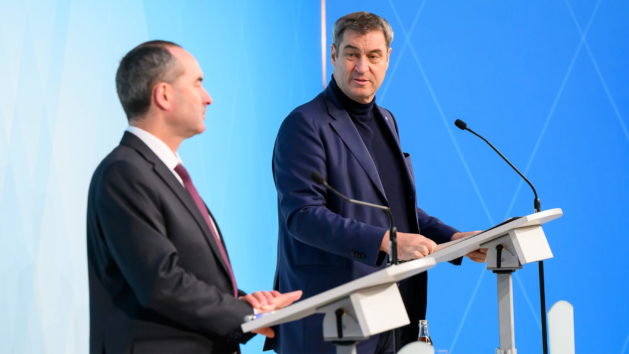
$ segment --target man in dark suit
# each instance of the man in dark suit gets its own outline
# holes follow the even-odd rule
[[[176,152],[181,142],[205,130],[204,117],[206,108],[212,101],[202,84],[203,74],[195,58],[173,42],[151,41],[142,44],[130,51],[121,61],[116,78],[117,91],[130,125],[118,146],[103,160],[94,173],[89,189],[87,227],[90,298],[90,353],[233,353],[239,350],[238,345],[254,335],[242,333],[240,326],[248,316],[281,308],[298,299],[302,293],[257,292],[247,295],[238,289],[220,231],[208,208],[204,204]],[[272,337],[272,330],[264,329],[257,332]]]
[[[410,156],[401,150],[395,117],[390,112],[375,103],[375,94],[384,79],[389,61],[393,33],[387,21],[373,14],[360,12],[344,16],[335,23],[331,53],[334,72],[329,86],[313,100],[295,109],[284,121],[277,136],[273,159],[273,172],[278,194],[279,220],[279,249],[275,288],[284,291],[303,289],[306,298],[375,271],[384,266],[389,248],[388,219],[382,211],[348,203],[311,180],[311,173],[316,170],[331,186],[352,198],[391,207],[399,232],[397,236],[399,259],[409,260],[433,253],[437,244],[468,235],[445,224],[416,207],[416,196]],[[331,353],[335,350],[331,343],[324,343],[322,337],[322,319],[321,315],[281,325],[273,348],[280,353]],[[417,340],[417,322],[425,317],[426,299],[426,273],[399,283],[411,324],[401,330],[401,344]],[[358,350],[363,353],[383,353],[392,351],[390,334],[386,333],[358,344]],[[484,250],[467,255],[478,261],[484,260]]]

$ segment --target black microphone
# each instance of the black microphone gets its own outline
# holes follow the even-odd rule
[[[388,217],[389,223],[390,247],[390,252],[391,264],[398,264],[397,243],[396,236],[397,230],[394,224],[393,220],[393,216],[389,207],[384,206],[363,201],[352,199],[338,191],[328,184],[326,180],[318,173],[318,172],[314,171],[311,173],[311,177],[315,183],[323,186],[338,196],[350,203],[378,209],[383,210]]]
[[[459,119],[458,118],[455,122],[455,125],[462,130],[468,129],[467,128],[467,124],[463,121]]]
[[[513,164],[495,147],[486,139],[472,130],[468,128],[466,123],[458,118],[455,122],[455,124],[459,129],[468,131],[475,135],[484,141],[506,162],[507,162],[512,169],[521,176],[530,187],[534,194],[534,209],[537,213],[541,211],[541,202],[535,189],[533,185]]]
[[[505,156],[486,139],[467,127],[467,124],[458,118],[455,122],[455,124],[459,129],[468,131],[475,135],[487,143],[504,161],[508,163],[511,168],[517,172],[519,176],[523,178],[533,191],[535,199],[534,200],[534,206],[535,212],[541,212],[541,203],[537,193],[533,185]],[[540,307],[542,327],[542,335],[543,353],[548,354],[547,339],[547,335],[545,294],[545,286],[543,261],[539,261],[538,264],[539,281],[540,295]]]

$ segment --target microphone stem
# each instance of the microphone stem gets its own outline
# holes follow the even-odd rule
[[[335,194],[345,200],[351,203],[370,207],[382,210],[387,215],[389,223],[389,232],[390,250],[389,248],[390,261],[393,266],[399,263],[398,257],[397,242],[397,230],[394,224],[393,216],[389,207],[349,198],[335,189],[331,186],[325,181],[323,181],[323,185]]]
[[[506,157],[486,139],[472,130],[466,127],[465,130],[467,130],[481,139],[485,142],[505,161],[519,176],[523,178],[533,191],[535,199],[534,200],[534,208],[535,212],[541,212],[541,202],[535,189],[531,182],[518,170]]]
[[[540,295],[540,309],[542,333],[542,339],[543,353],[548,354],[547,318],[546,316],[545,285],[544,265],[543,261],[539,261],[538,264],[539,289]],[[533,191],[535,197],[534,202],[534,208],[537,213],[541,212],[541,202],[533,185],[505,156],[486,139],[469,128],[462,122],[462,126],[458,124],[457,120],[456,126],[462,129],[467,130],[484,141],[515,171],[523,178]]]
[[[399,262],[398,258],[397,241],[397,230],[394,224],[393,220],[393,216],[389,208],[388,210],[384,210],[388,217],[389,221],[389,236],[390,256],[391,264],[396,266]]]

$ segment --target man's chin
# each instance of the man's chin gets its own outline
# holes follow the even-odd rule
[[[369,101],[373,98],[374,92],[371,88],[365,87],[358,87],[354,86],[351,90],[351,98],[357,101],[361,102],[365,101]]]
[[[206,128],[205,124],[201,124],[200,126],[193,130],[191,130],[191,132],[190,137],[203,133],[206,129]]]
[[[355,93],[351,98],[355,101],[364,104],[370,103],[373,99],[373,96],[368,94],[362,93]]]

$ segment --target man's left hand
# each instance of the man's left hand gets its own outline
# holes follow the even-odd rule
[[[473,261],[481,263],[485,261],[487,253],[487,248],[483,248],[467,253],[465,256],[469,258]],[[468,232],[458,232],[452,235],[451,240],[455,240],[466,237],[476,235],[482,231],[470,231]]]

